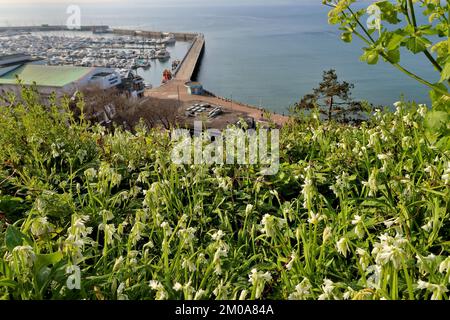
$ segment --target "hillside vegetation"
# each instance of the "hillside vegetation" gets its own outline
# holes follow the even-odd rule
[[[73,117],[67,102],[47,108],[37,103],[34,92],[24,89],[22,102],[0,107],[0,294],[3,299],[335,299],[447,299],[450,273],[450,153],[447,140],[441,138],[448,126],[444,119],[425,118],[429,111],[426,107],[398,101],[393,112],[377,111],[359,127],[319,121],[317,111],[306,117],[295,119],[281,131],[281,168],[276,176],[260,176],[258,167],[237,165],[203,166],[174,165],[170,160],[171,144],[169,133],[161,130],[148,130],[142,125],[133,133],[118,128],[112,132]],[[66,284],[80,268],[80,290],[70,290]]]

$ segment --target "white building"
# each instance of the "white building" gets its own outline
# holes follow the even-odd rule
[[[54,92],[59,96],[66,94],[71,95],[76,91],[82,89],[87,86],[95,86],[101,89],[108,89],[113,88],[121,84],[121,76],[113,70],[108,68],[63,66],[50,66],[31,63],[27,60],[27,56],[21,55],[15,55],[13,56],[6,56],[0,57],[0,91],[15,91],[17,94],[20,90],[19,82],[23,85],[28,86],[35,85],[38,91],[44,95],[49,95]]]

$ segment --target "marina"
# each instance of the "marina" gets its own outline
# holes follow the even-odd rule
[[[88,67],[101,67],[117,69],[122,73],[138,68],[147,69],[151,68],[153,59],[163,63],[172,57],[168,47],[174,48],[176,41],[173,34],[162,34],[162,39],[127,36],[116,36],[112,34],[108,36],[95,34],[89,35],[79,35],[75,33],[71,35],[63,34],[48,34],[41,32],[26,33],[20,32],[10,34],[0,35],[0,55],[10,55],[18,52],[29,55],[33,59],[44,64],[57,66],[66,65]],[[171,62],[177,65],[179,60],[175,59]]]
[[[200,67],[205,47],[205,38],[203,34],[142,31],[119,29],[111,29],[105,26],[97,27],[84,27],[83,31],[75,31],[56,26],[42,26],[40,27],[20,27],[5,29],[0,28],[0,55],[7,55],[19,53],[27,55],[37,64],[43,64],[51,66],[64,66],[106,68],[112,70],[121,77],[121,83],[133,82],[132,88],[137,85],[137,96],[144,97],[174,100],[180,105],[188,107],[195,103],[213,106],[208,112],[208,120],[213,120],[213,126],[225,126],[231,123],[235,123],[240,117],[250,117],[260,122],[267,122],[262,109],[219,97],[203,89],[202,85],[198,84],[196,88],[190,86],[191,81],[195,80]],[[270,120],[280,125],[287,121],[287,117],[273,114]],[[191,112],[185,111],[189,120],[194,120],[206,110]],[[135,83],[140,80],[140,84]]]

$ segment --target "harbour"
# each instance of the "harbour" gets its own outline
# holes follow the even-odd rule
[[[267,113],[261,108],[219,97],[203,88],[203,84],[195,84],[200,88],[198,92],[193,92],[191,84],[195,82],[201,63],[206,44],[205,36],[200,33],[190,33],[132,30],[124,29],[112,29],[107,26],[86,26],[79,30],[70,30],[61,26],[54,26],[44,25],[37,27],[26,27],[0,28],[0,38],[9,39],[0,45],[0,54],[19,52],[29,55],[31,60],[50,66],[63,66],[108,68],[121,77],[123,83],[132,74],[136,74],[137,79],[142,78],[142,83],[134,95],[145,98],[152,98],[174,100],[181,109],[179,114],[190,114],[185,109],[191,107],[195,104],[202,104],[210,106],[216,116],[210,121],[209,125],[215,127],[222,127],[235,123],[241,118],[250,118],[254,121],[265,123],[271,121],[281,125],[287,121],[286,117],[274,113],[267,117]],[[171,57],[170,50],[179,43],[184,43],[186,51],[182,56]],[[151,74],[162,80],[151,83],[145,80],[145,74]],[[198,120],[194,114],[186,118],[183,122],[191,122]],[[152,70],[153,65],[164,66],[163,70]],[[77,32],[85,32],[81,36]]]

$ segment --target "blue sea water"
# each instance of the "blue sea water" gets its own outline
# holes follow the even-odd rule
[[[280,5],[219,5],[215,4],[191,5],[153,5],[149,3],[130,5],[120,2],[113,5],[81,4],[83,24],[107,24],[111,26],[154,30],[203,32],[206,37],[206,50],[198,78],[207,89],[220,95],[280,112],[287,112],[289,106],[317,85],[324,70],[336,69],[341,79],[355,84],[353,97],[377,104],[390,105],[404,95],[406,99],[422,102],[428,102],[427,88],[416,82],[384,62],[372,67],[358,60],[364,43],[356,39],[351,45],[341,42],[337,26],[327,25],[327,9],[320,4],[303,4],[300,0],[298,4]],[[66,5],[6,5],[0,3],[0,25],[63,24],[67,20]],[[422,58],[406,53],[402,63],[430,81],[435,83],[439,77],[430,64]]]

